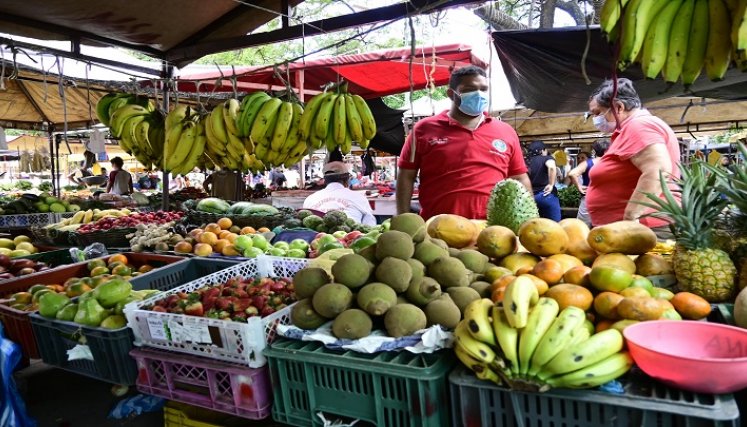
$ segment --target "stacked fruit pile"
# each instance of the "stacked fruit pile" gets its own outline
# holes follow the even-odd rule
[[[88,233],[120,228],[133,228],[140,224],[161,224],[180,220],[184,214],[179,211],[160,211],[147,213],[131,212],[123,213],[127,210],[122,210],[120,215],[106,215],[97,220],[81,225],[77,230],[78,233]]]
[[[607,0],[601,12],[600,23],[603,32],[609,40],[620,44],[619,68],[624,69],[634,63],[640,63],[646,78],[655,78],[661,73],[666,82],[675,83],[680,79],[686,88],[695,81],[705,66],[707,77],[715,81],[723,80],[732,59],[742,71],[747,71],[747,3],[743,0],[673,0],[667,1],[645,0]]]
[[[33,245],[29,236],[23,235],[19,235],[12,239],[6,238],[0,238],[0,255],[3,255],[7,257],[14,258],[22,257],[37,253],[38,249]]]
[[[95,222],[105,218],[116,218],[129,215],[132,212],[128,209],[108,209],[104,210],[96,209],[87,209],[89,210],[76,212],[73,217],[64,219],[59,222],[45,226],[45,228],[49,230],[68,231],[76,231],[83,225]]]
[[[339,92],[328,91],[312,98],[308,103],[300,121],[299,130],[301,139],[308,142],[315,150],[324,146],[331,152],[338,148],[344,154],[349,153],[354,142],[364,149],[368,147],[370,140],[376,135],[376,126],[372,112],[361,96],[346,93],[347,89],[345,83],[339,87]]]

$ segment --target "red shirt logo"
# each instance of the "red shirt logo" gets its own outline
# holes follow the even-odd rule
[[[440,145],[444,145],[448,143],[449,141],[449,139],[445,137],[441,138],[431,138],[428,142],[430,146]]]

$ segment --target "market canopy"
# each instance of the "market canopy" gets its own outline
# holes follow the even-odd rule
[[[586,111],[588,99],[593,90],[607,78],[612,78],[615,66],[612,48],[602,37],[598,27],[592,27],[588,33],[584,27],[493,32],[495,47],[517,103],[527,108],[551,113],[578,112]],[[645,80],[639,66],[634,66],[617,76],[631,78],[644,103],[682,95],[731,100],[747,99],[747,74],[735,69],[730,69],[722,82],[711,82],[703,73],[691,88],[693,92],[687,92],[680,83],[668,88],[663,79]],[[586,70],[591,83],[587,84],[582,73],[582,60],[588,40],[589,50],[585,60]]]
[[[410,60],[412,56],[412,88],[422,89],[432,82],[435,86],[447,85],[452,69],[472,64],[486,68],[488,64],[473,54],[470,46],[457,44],[416,48],[413,56],[410,48],[400,49],[392,49],[288,63],[275,68],[266,66],[240,67],[189,74],[181,74],[177,81],[179,91],[192,92],[234,91],[232,74],[236,74],[236,91],[241,92],[249,92],[265,89],[285,89],[285,81],[298,90],[302,87],[306,93],[318,93],[325,84],[342,80],[348,82],[348,91],[367,99],[406,92],[411,89],[410,72]],[[143,85],[152,85],[151,81],[142,81]]]

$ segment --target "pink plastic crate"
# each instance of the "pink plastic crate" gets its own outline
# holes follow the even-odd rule
[[[267,366],[259,368],[249,368],[245,366],[224,362],[209,360],[204,358],[144,348],[131,350],[130,355],[136,360],[138,375],[136,383],[137,389],[143,393],[163,397],[167,399],[202,407],[254,420],[264,419],[270,415],[272,402],[272,389]]]

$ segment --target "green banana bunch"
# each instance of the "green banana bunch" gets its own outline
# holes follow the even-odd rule
[[[519,384],[523,387],[532,386],[538,391],[544,391],[551,387],[564,388],[585,388],[594,387],[618,378],[630,369],[632,360],[627,352],[623,352],[623,338],[620,332],[613,328],[594,334],[586,323],[586,313],[580,308],[569,306],[560,311],[559,304],[552,298],[540,297],[532,304],[533,293],[525,291],[521,281],[513,291],[516,295],[513,300],[507,300],[509,289],[505,291],[503,301],[495,304],[489,299],[482,299],[471,302],[464,310],[464,317],[454,330],[454,350],[458,359],[480,378],[510,387]],[[517,303],[528,306],[525,320],[518,319],[525,315],[513,307]],[[514,320],[524,325],[519,327],[512,323],[510,312],[514,312]]]

